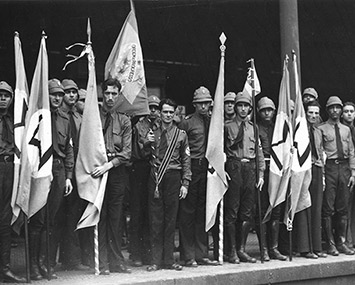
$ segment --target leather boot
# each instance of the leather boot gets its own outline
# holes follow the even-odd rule
[[[335,230],[336,242],[336,247],[339,252],[348,255],[354,255],[355,252],[353,250],[349,249],[345,242],[346,240],[346,234],[347,220],[347,216],[342,216],[338,218]]]
[[[46,257],[47,249],[47,233],[48,232],[44,231],[41,234],[41,238],[39,256],[38,262],[40,274],[45,278],[49,279],[48,280],[52,279],[56,279],[58,278],[54,271],[54,268],[53,268],[50,260],[50,264],[49,269],[48,271],[47,264],[47,255]],[[52,247],[51,249],[50,247],[50,256],[53,251]]]
[[[274,220],[270,221],[271,228],[270,231],[270,244],[269,255],[271,259],[275,259],[278,260],[283,261],[287,260],[287,256],[281,254],[278,249],[279,228],[279,220]]]
[[[30,263],[30,276],[31,280],[42,280],[43,278],[39,271],[38,260],[40,245],[40,233],[38,232],[30,232],[29,235],[29,243]]]
[[[229,249],[228,260],[229,263],[238,264],[240,263],[238,256],[237,257],[236,247],[235,234],[236,236],[235,224],[228,224],[230,225],[226,225],[226,236],[228,239],[228,245]]]
[[[340,254],[335,246],[335,243],[333,234],[332,230],[332,217],[324,217],[326,218],[322,218],[322,227],[324,232],[324,236],[326,240],[327,248],[327,254],[334,256],[338,256]]]
[[[0,236],[0,255],[1,261],[0,263],[2,266],[0,274],[2,275],[2,282],[7,283],[26,283],[26,279],[22,277],[20,277],[14,274],[10,269],[10,261],[11,239],[11,232],[6,230],[4,231],[6,232],[2,232]]]
[[[251,257],[246,253],[245,249],[246,245],[247,237],[249,233],[250,227],[250,222],[248,221],[243,221],[241,225],[240,238],[240,247],[237,252],[237,254],[241,262],[243,262],[256,263],[256,259]]]
[[[267,234],[267,229],[266,224],[262,224],[262,228],[260,231],[260,225],[256,225],[256,231],[258,238],[259,242],[259,246],[261,249],[261,260],[266,261],[266,262],[270,261],[270,258],[268,254],[267,242],[266,238]],[[263,245],[261,248],[261,242],[263,238]]]

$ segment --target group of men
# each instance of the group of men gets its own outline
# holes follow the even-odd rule
[[[212,98],[208,89],[202,86],[195,90],[192,103],[195,109],[194,113],[178,120],[176,116],[177,104],[171,99],[160,99],[153,95],[148,98],[150,114],[136,118],[130,118],[116,109],[122,95],[120,81],[108,78],[102,85],[103,101],[99,108],[108,161],[92,170],[92,177],[99,177],[108,172],[108,178],[99,223],[99,273],[107,276],[110,272],[131,273],[123,256],[121,247],[124,224],[123,203],[129,187],[130,221],[129,233],[131,265],[137,267],[147,265],[147,271],[155,271],[162,268],[181,271],[184,267],[197,267],[201,265],[218,266],[216,251],[213,259],[209,258],[208,234],[205,230],[206,193],[208,162],[205,158],[211,111]],[[252,99],[248,94],[229,92],[224,97],[224,149],[226,156],[225,168],[229,179],[229,186],[225,196],[225,211],[224,226],[225,230],[224,259],[231,263],[247,262],[255,263],[256,259],[246,252],[247,238],[253,224],[262,245],[261,258],[265,261],[272,259],[285,260],[288,253],[287,241],[280,230],[283,218],[283,204],[273,209],[268,222],[260,224],[259,217],[264,217],[269,204],[269,180],[271,145],[274,127],[275,104],[269,97],[262,97],[257,104],[257,125],[251,123]],[[312,158],[312,182],[309,189],[312,202],[312,207],[295,214],[295,251],[305,258],[315,258],[342,253],[354,255],[353,242],[355,237],[354,198],[352,191],[355,181],[354,129],[355,105],[349,102],[344,104],[337,95],[329,97],[326,106],[329,119],[322,123],[317,91],[313,88],[306,88],[302,95],[309,129]],[[48,87],[52,126],[53,162],[53,179],[47,202],[48,210],[44,208],[29,219],[30,265],[30,279],[57,278],[54,268],[57,261],[58,246],[63,268],[69,270],[87,270],[93,266],[93,242],[92,229],[74,231],[87,203],[80,198],[76,186],[74,166],[79,147],[79,134],[85,98],[85,94],[72,79],[50,79]],[[10,270],[11,204],[14,149],[13,118],[11,108],[14,94],[10,84],[0,81],[0,204],[0,233],[1,277],[4,282],[26,282]],[[174,255],[176,226],[179,230],[180,263],[175,260]],[[215,244],[217,248],[216,229],[212,229]],[[260,208],[256,197],[260,190]],[[326,248],[322,247],[322,229]],[[50,251],[46,251],[49,236]]]

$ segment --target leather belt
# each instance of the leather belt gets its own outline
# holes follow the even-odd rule
[[[326,162],[327,163],[341,164],[348,163],[349,160],[347,159],[327,159]]]

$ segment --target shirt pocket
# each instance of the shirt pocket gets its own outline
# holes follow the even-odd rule
[[[64,130],[58,130],[58,137],[57,135],[58,141],[58,145],[62,146],[62,149],[64,149],[68,138],[67,134],[64,132],[62,131]]]
[[[343,147],[343,152],[345,156],[348,156],[349,154],[349,150],[350,138],[349,136],[345,136],[341,135],[341,139]]]
[[[248,146],[246,147],[248,147],[249,155],[251,156],[255,156],[255,137],[253,136],[249,136]]]

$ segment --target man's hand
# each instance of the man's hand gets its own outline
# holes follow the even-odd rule
[[[70,179],[66,179],[65,191],[64,196],[65,197],[71,194],[71,193],[73,189],[73,187]]]
[[[261,191],[264,184],[264,179],[263,178],[259,178],[259,180],[256,186],[257,188],[257,190],[258,188],[260,192]]]
[[[93,178],[97,178],[101,176],[111,169],[112,167],[113,169],[113,164],[110,162],[106,162],[104,165],[96,167],[92,172],[91,175]]]
[[[182,185],[180,189],[179,199],[185,199],[188,193],[188,191],[187,187]]]
[[[350,194],[353,190],[354,185],[355,187],[355,177],[353,176],[351,176],[349,180],[349,182],[347,186],[348,186],[350,190]]]

